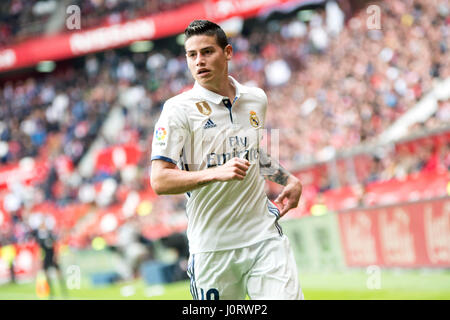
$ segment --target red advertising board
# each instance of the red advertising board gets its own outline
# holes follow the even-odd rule
[[[374,265],[390,267],[450,267],[450,196],[442,199],[368,209],[354,210],[338,214],[342,245],[347,265],[352,267]]]

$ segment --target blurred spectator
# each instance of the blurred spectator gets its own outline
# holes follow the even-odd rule
[[[358,184],[354,185],[353,189],[353,193],[355,194],[357,201],[357,202],[356,206],[360,208],[366,207],[368,205],[366,197],[367,197],[367,192],[366,187],[365,185],[360,183],[361,184]]]
[[[450,171],[450,142],[448,142],[441,148],[440,157],[440,163],[443,169],[446,170]]]
[[[154,258],[154,247],[152,241],[143,236],[140,230],[139,216],[135,215],[128,219],[126,223],[119,227],[117,231],[117,240],[115,245],[108,248],[118,253],[123,261],[123,264],[121,264],[120,273],[125,280],[130,280],[138,277],[141,264],[146,261]]]

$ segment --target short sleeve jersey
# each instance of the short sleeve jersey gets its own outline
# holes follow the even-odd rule
[[[152,160],[159,159],[177,164],[180,169],[188,171],[202,170],[222,165],[233,157],[246,158],[251,164],[246,176],[242,181],[213,182],[187,193],[187,203],[186,207],[188,220],[187,234],[191,253],[207,252],[241,248],[272,237],[280,236],[282,231],[277,222],[279,218],[279,211],[267,198],[264,188],[264,179],[259,173],[258,155],[267,106],[267,97],[262,89],[244,86],[238,83],[234,78],[230,78],[236,90],[234,101],[206,89],[196,83],[193,88],[166,101],[159,119],[156,123],[152,145]]]

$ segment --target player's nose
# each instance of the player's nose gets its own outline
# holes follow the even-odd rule
[[[203,66],[205,62],[204,57],[202,54],[198,54],[196,58],[196,66]]]

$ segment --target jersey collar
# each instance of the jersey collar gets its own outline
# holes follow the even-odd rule
[[[228,99],[228,97],[223,96],[209,90],[203,87],[196,81],[195,82],[193,89],[194,89],[196,94],[197,94],[202,98],[216,104],[220,104],[221,103],[223,99]],[[233,83],[236,89],[236,95],[235,99],[239,98],[241,94],[246,93],[248,92],[244,86],[243,86],[232,77],[228,76],[229,78]]]

